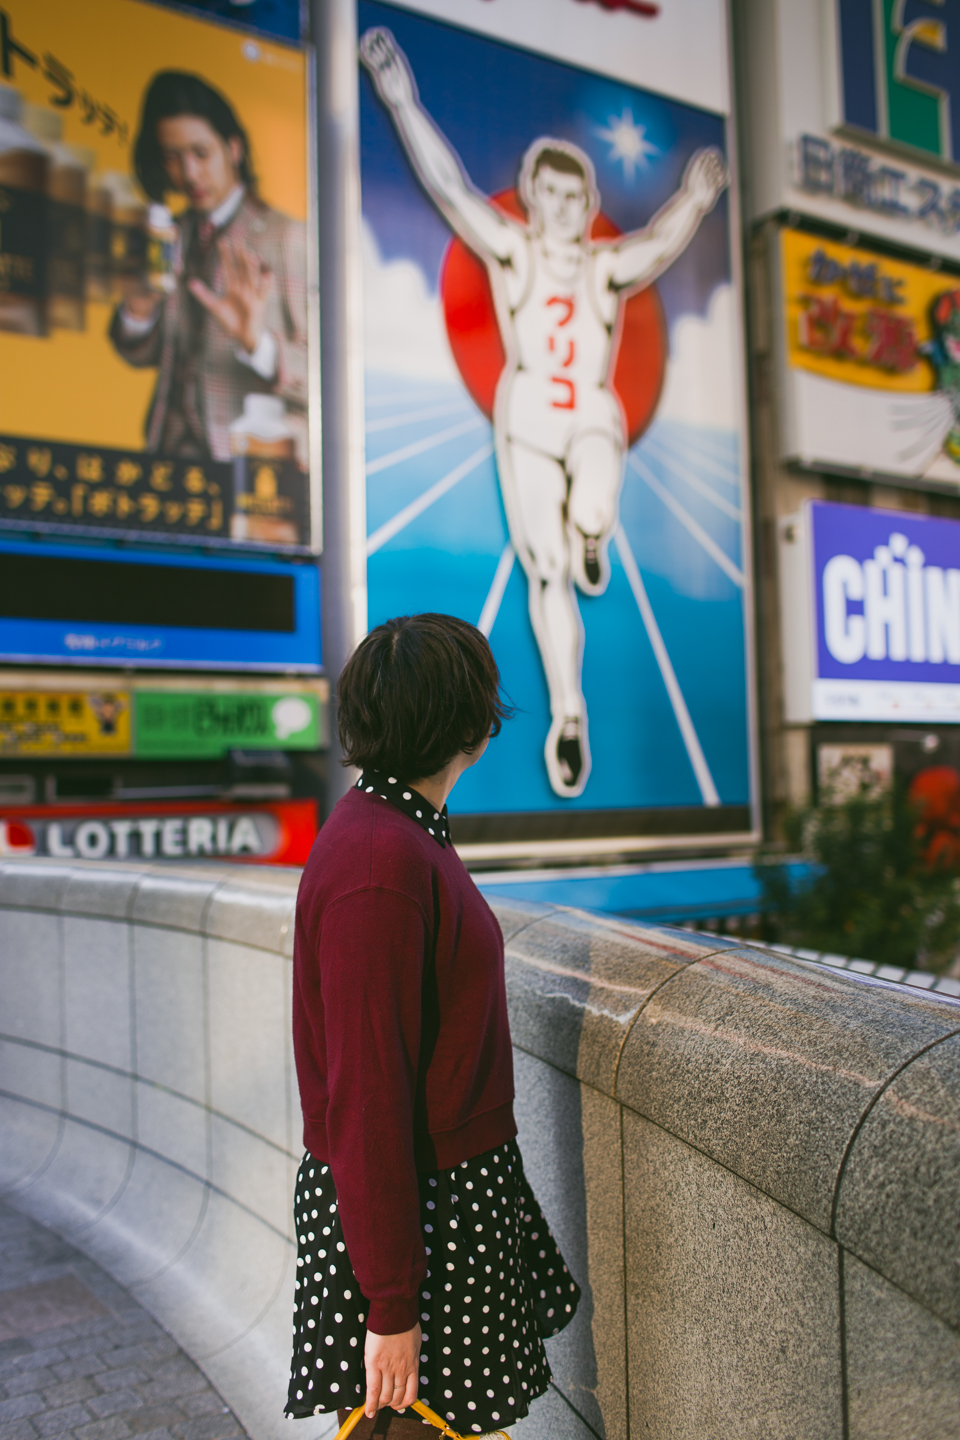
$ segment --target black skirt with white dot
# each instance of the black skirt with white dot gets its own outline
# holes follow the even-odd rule
[[[418,1396],[462,1433],[485,1434],[527,1416],[530,1402],[545,1392],[551,1373],[541,1339],[559,1333],[572,1319],[580,1296],[525,1177],[517,1141],[511,1141],[452,1169],[420,1175],[421,1221],[429,1268],[420,1296],[422,1336]],[[294,1319],[294,1349],[286,1414],[297,1418],[356,1406],[365,1399],[364,1342],[367,1304],[357,1285],[344,1244],[335,1187],[330,1170],[307,1153],[300,1167],[295,1201],[298,1242],[298,1272]]]

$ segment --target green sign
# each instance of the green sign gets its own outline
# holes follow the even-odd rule
[[[199,692],[141,691],[133,693],[134,755],[143,758],[205,758],[221,756],[231,749],[264,749],[315,750],[321,745],[320,706],[317,695],[299,692]]]
[[[841,45],[841,82],[844,118],[847,124],[960,165],[960,0],[841,0],[837,0]],[[936,182],[928,179],[920,196],[922,215],[953,233],[954,191],[944,196]],[[849,197],[870,204],[862,189],[868,180],[853,151],[842,180]],[[908,177],[891,165],[886,172],[887,184],[905,183]],[[891,214],[901,212],[905,197],[901,193],[888,201]]]
[[[951,153],[943,97],[949,92],[933,85],[926,71],[941,69],[946,73],[953,58],[947,56],[947,33],[943,17],[937,17],[927,6],[926,24],[903,25],[903,0],[884,0],[883,73],[886,95],[888,137],[949,160]],[[954,53],[958,37],[954,37]]]

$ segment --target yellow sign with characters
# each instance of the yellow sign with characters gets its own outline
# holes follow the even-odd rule
[[[61,691],[0,691],[0,756],[24,757],[54,755],[128,755],[131,750],[131,713],[130,694],[125,691]]]
[[[940,388],[940,371],[952,361],[943,337],[952,330],[960,310],[960,279],[916,264],[791,229],[782,230],[781,249],[788,358],[791,366],[849,385],[902,393],[931,392]]]
[[[313,541],[310,517],[309,337],[316,307],[308,278],[310,188],[309,143],[310,60],[304,47],[253,35],[177,7],[109,0],[1,0],[0,41],[0,523],[72,532],[193,537],[307,548]],[[271,461],[275,492],[272,508],[234,504],[234,494],[253,493],[253,468],[261,457]]]
[[[0,269],[19,259],[32,266],[45,240],[48,264],[35,266],[35,282],[0,288],[0,365],[5,379],[0,404],[0,433],[115,450],[143,450],[145,422],[163,359],[160,346],[136,348],[118,339],[117,307],[136,295],[163,297],[175,290],[183,243],[176,219],[209,198],[190,194],[179,174],[154,176],[154,194],[145,193],[135,157],[153,138],[144,122],[148,105],[159,115],[193,114],[188,103],[235,129],[235,145],[248,148],[237,181],[251,196],[228,233],[257,251],[269,227],[300,257],[307,207],[307,62],[301,49],[211,23],[208,17],[122,0],[3,0],[3,81],[11,117],[0,157],[0,207],[14,197],[20,209],[15,233],[8,220],[4,232],[23,241],[21,258],[0,235]],[[286,275],[273,275],[277,307],[306,294],[306,275],[298,270],[285,289]],[[236,370],[235,345],[217,329],[218,349]],[[242,397],[231,400],[225,424],[241,413]],[[224,357],[216,374],[217,393],[224,389]],[[250,391],[262,385],[251,371]],[[166,76],[167,93],[155,89]]]

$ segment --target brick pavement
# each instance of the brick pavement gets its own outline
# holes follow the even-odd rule
[[[189,1358],[133,1298],[95,1264],[61,1238],[0,1201],[0,1440],[234,1440],[246,1440],[237,1418]]]

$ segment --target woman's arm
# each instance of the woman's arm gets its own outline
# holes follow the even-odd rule
[[[414,1104],[420,1044],[422,975],[428,939],[424,917],[415,902],[397,891],[370,887],[336,901],[324,913],[318,945],[319,976],[327,1067],[328,1099],[325,1126],[347,1252],[361,1291],[368,1301],[367,1328],[379,1337],[397,1337],[415,1328],[419,1318],[418,1294],[428,1266],[420,1221],[419,1187],[414,1157]]]

